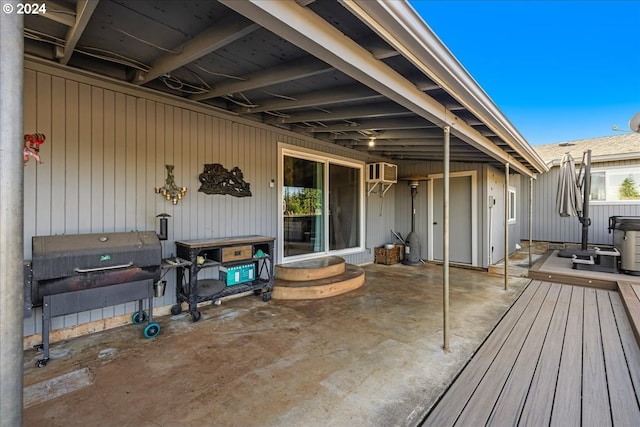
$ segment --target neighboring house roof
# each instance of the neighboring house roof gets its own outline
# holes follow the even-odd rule
[[[640,160],[640,134],[636,133],[626,133],[624,134],[580,140],[537,146],[534,147],[539,156],[550,166],[558,165],[565,153],[570,153],[576,162],[580,164],[584,152],[591,149],[592,163],[595,162],[636,159]]]

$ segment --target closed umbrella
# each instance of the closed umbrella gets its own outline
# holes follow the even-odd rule
[[[578,182],[576,173],[574,159],[569,153],[565,153],[561,161],[556,200],[556,209],[559,215],[563,217],[572,216],[577,216],[583,209],[583,203],[580,190],[578,186]]]

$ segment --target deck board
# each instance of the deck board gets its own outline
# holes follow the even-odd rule
[[[600,329],[595,289],[586,289],[584,299],[584,320],[583,343],[583,377],[582,394],[583,398],[582,409],[582,421],[589,421],[598,426],[606,426],[611,425],[611,416],[609,412],[609,397],[607,391],[606,373],[603,356],[602,340],[600,334],[593,333]]]
[[[508,425],[535,426],[539,425],[576,426],[636,425],[640,419],[640,350],[619,294],[614,291],[543,282],[533,280],[511,308],[423,422],[425,426],[447,426]]]
[[[550,324],[532,382],[528,392],[528,396],[520,417],[521,423],[528,425],[549,425],[553,406],[553,400],[547,397],[555,394],[562,349],[571,300],[572,288],[566,286],[561,288],[553,317]]]
[[[616,294],[603,292],[597,292],[597,299],[602,335],[602,341],[606,373],[607,373],[608,390],[610,398],[611,414],[613,425],[632,425],[640,422],[640,409],[637,402],[626,397],[635,395],[625,356],[613,310],[611,300],[620,297]]]
[[[537,315],[514,365],[511,373],[508,377],[496,404],[490,416],[488,424],[497,426],[516,425],[527,397],[528,391],[534,375],[535,371],[554,312],[561,288],[559,284],[552,284]]]
[[[640,342],[640,285],[627,281],[618,281],[618,290],[621,296],[634,333],[638,341]]]
[[[562,356],[560,362],[550,425],[558,427],[572,425],[579,426],[581,422],[581,415],[582,357],[581,352],[574,350],[582,348],[584,288],[573,287],[562,351]]]
[[[536,293],[507,338],[502,348],[495,357],[493,362],[460,415],[455,425],[464,426],[483,425],[487,422],[497,400],[498,396],[496,391],[500,391],[507,380],[513,366],[529,332],[544,301],[550,285],[549,283],[542,283]]]
[[[441,401],[432,411],[429,417],[425,422],[424,426],[438,426],[453,425],[480,381],[493,361],[496,353],[502,348],[509,334],[520,318],[525,308],[530,304],[533,297],[537,294],[538,286],[529,285],[521,295],[477,352],[456,380],[449,388],[447,393],[443,396]]]
[[[613,311],[615,315],[621,343],[623,348],[632,384],[633,384],[636,396],[636,402],[640,403],[639,395],[640,397],[640,348],[636,339],[634,339],[634,333],[630,321],[627,316],[621,298],[612,298],[611,301]]]

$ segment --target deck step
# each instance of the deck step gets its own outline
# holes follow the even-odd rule
[[[337,255],[283,264],[276,265],[276,269],[275,278],[287,281],[296,281],[305,282],[311,280],[318,280],[343,274],[345,271],[345,260]]]
[[[640,346],[640,284],[628,281],[618,281],[618,290],[630,321],[634,334]]]
[[[357,266],[349,264],[343,264],[344,270],[341,274],[336,275],[313,280],[301,281],[297,280],[293,281],[276,277],[272,295],[272,299],[287,300],[296,300],[317,299],[326,298],[343,294],[361,287],[365,282],[365,274],[363,269]]]

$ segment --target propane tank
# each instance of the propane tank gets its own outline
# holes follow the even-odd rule
[[[409,184],[411,188],[411,208],[412,214],[411,231],[405,240],[405,251],[404,258],[402,262],[406,265],[418,265],[421,263],[420,254],[421,251],[419,238],[415,232],[415,216],[416,214],[414,206],[414,202],[417,191],[418,181],[410,181]]]

